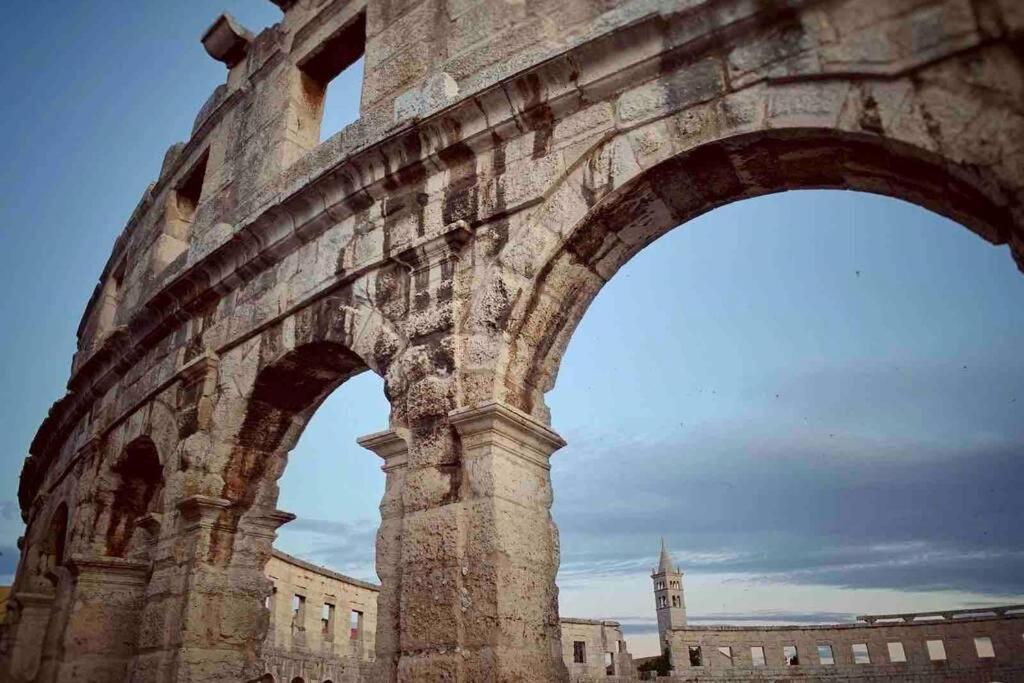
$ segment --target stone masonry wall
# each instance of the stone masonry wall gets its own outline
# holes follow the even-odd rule
[[[82,319],[67,392],[44,418],[22,470],[18,496],[27,527],[0,645],[0,677],[18,683],[88,679],[145,682],[256,681],[270,623],[266,570],[276,529],[291,517],[277,508],[277,480],[306,422],[328,394],[358,372],[382,375],[391,413],[364,444],[383,458],[387,482],[376,554],[380,579],[374,677],[380,680],[565,680],[555,580],[559,559],[548,459],[563,445],[544,403],[573,330],[602,286],[633,255],[681,222],[729,201],[794,188],[831,187],[878,192],[912,201],[949,216],[1024,263],[1024,14],[1015,0],[278,0],[282,21],[256,35],[224,16],[201,38],[208,53],[227,67],[226,80],[200,109],[189,140],[173,144],[114,247]],[[323,98],[331,78],[362,54],[366,65],[360,119],[320,143]]]
[[[986,682],[1024,681],[1024,615],[998,618],[978,618],[931,622],[858,624],[827,626],[748,627],[712,626],[670,631],[670,649],[675,681],[736,681],[805,678],[815,679]],[[926,641],[942,641],[946,660],[931,660]],[[975,644],[975,637],[989,638],[995,656],[981,657]],[[906,662],[893,661],[889,648],[890,643],[901,643]],[[786,665],[785,646],[795,646],[800,665]],[[823,664],[817,648],[824,645],[830,646],[834,664]],[[854,661],[854,644],[866,646],[868,661]],[[701,666],[691,666],[690,647],[700,647],[702,660]],[[752,647],[763,648],[766,664],[754,666]],[[724,647],[731,649],[731,658],[718,650]]]

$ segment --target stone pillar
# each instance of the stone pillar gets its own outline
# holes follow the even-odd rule
[[[558,531],[550,515],[552,499],[549,457],[565,444],[560,436],[528,414],[501,403],[491,402],[452,411],[448,418],[461,439],[462,457],[461,497],[465,524],[462,535],[464,550],[462,610],[464,614],[462,646],[477,662],[468,672],[468,680],[523,681],[550,681],[569,680],[562,658],[556,577],[559,561]]]
[[[489,403],[453,411],[447,416],[459,458],[456,472],[426,462],[417,466],[410,451],[409,464],[403,468],[400,603],[400,654],[397,680],[532,681],[563,681],[569,679],[561,654],[556,577],[559,556],[557,532],[550,515],[551,493],[549,456],[565,443],[556,433],[527,414],[503,404]]]
[[[385,491],[380,505],[381,521],[376,540],[376,571],[382,587],[378,596],[375,659],[375,679],[387,683],[396,681],[397,665],[400,654],[400,610],[402,530],[403,516],[402,492],[407,464],[408,448],[405,440],[392,429],[362,437],[357,442],[383,459],[382,468],[386,475]]]
[[[0,670],[0,674],[4,674],[4,680],[13,683],[34,681],[40,669],[42,648],[50,619],[55,597],[53,594],[18,591],[11,596],[8,603],[8,613],[5,624],[10,631],[5,642],[6,652],[2,653],[5,659],[6,671]]]
[[[53,680],[63,682],[86,680],[106,681],[125,680],[128,667],[135,654],[150,568],[150,562],[122,558],[74,555],[69,563],[70,605],[63,627],[57,635],[59,656]]]

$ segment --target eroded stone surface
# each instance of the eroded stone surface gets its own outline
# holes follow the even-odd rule
[[[275,530],[289,518],[276,510],[277,480],[307,419],[329,392],[362,370],[382,375],[391,405],[390,427],[405,446],[401,464],[391,460],[377,553],[382,584],[376,639],[383,680],[541,680],[563,678],[554,582],[558,556],[546,460],[557,446],[544,403],[569,337],[597,291],[641,248],[686,219],[736,199],[793,188],[853,188],[901,197],[950,216],[1024,263],[1024,71],[1021,67],[1022,16],[1017,4],[1001,0],[604,0],[452,0],[282,1],[283,21],[252,38],[233,22],[220,22],[212,49],[232,68],[199,113],[190,140],[174,144],[116,244],[82,320],[68,393],[54,405],[34,440],[18,493],[28,527],[3,637],[2,672],[13,682],[89,677],[85,653],[108,647],[102,676],[139,681],[256,680],[267,626],[265,568]],[[366,58],[360,120],[317,145],[327,79],[361,51]],[[76,612],[69,605],[103,596],[103,581],[76,579],[72,568],[116,566],[136,596],[116,609]],[[115,622],[132,632],[114,643],[97,640]],[[118,614],[138,612],[131,627]]]

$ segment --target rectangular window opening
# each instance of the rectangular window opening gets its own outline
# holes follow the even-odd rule
[[[765,651],[763,646],[752,646],[750,649],[751,653],[752,665],[755,667],[762,667],[766,666],[766,660]]]
[[[329,603],[324,603],[322,607],[321,617],[322,631],[323,634],[329,634],[333,632],[333,626],[335,606]]]
[[[294,593],[292,603],[292,610],[293,622],[295,622],[298,627],[302,628],[304,623],[305,613],[305,604],[306,600],[304,596]]]
[[[821,665],[835,665],[834,654],[831,645],[827,644],[821,644],[816,647]]]
[[[328,138],[359,118],[366,37],[365,11],[360,13],[325,41],[318,49],[299,64],[303,79],[303,91],[306,98],[309,136],[305,141],[310,147]]]
[[[717,651],[721,663],[727,666],[731,666],[733,663],[733,657],[732,648],[729,646],[718,646]]]
[[[800,662],[797,647],[794,645],[788,645],[783,648],[785,661],[787,666],[799,666]]]
[[[974,638],[975,649],[979,658],[995,658],[994,648],[990,637],[984,636]]]
[[[867,645],[863,643],[856,643],[852,645],[852,652],[855,665],[856,664],[870,664],[870,657]]]
[[[177,186],[175,190],[175,200],[179,219],[188,223],[192,222],[201,199],[209,154],[208,149],[200,158]]]
[[[586,646],[584,641],[573,641],[573,659],[574,663],[579,663],[581,664],[586,662]]]
[[[947,659],[944,644],[942,640],[928,640],[925,642],[930,661],[944,661]]]
[[[702,650],[700,646],[689,646],[688,650],[690,666],[695,667],[699,667],[703,666]]]
[[[896,641],[887,643],[889,657],[890,663],[904,663],[907,661],[904,647],[902,642]]]
[[[361,638],[363,626],[363,612],[356,610],[351,610],[350,615],[350,640],[357,640]]]

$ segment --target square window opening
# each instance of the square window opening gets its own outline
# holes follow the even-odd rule
[[[902,642],[889,642],[887,645],[890,663],[904,663],[907,661],[904,647]]]
[[[984,636],[974,638],[975,649],[979,658],[994,658],[995,656],[993,644],[990,637]]]
[[[202,196],[209,155],[208,149],[188,172],[175,189],[175,201],[179,219],[189,224],[193,221]]]
[[[835,663],[833,650],[830,644],[821,644],[817,646],[818,655],[821,665],[834,665]]]
[[[947,659],[943,640],[928,640],[925,642],[930,661],[944,661]]]
[[[755,667],[762,667],[766,666],[766,660],[765,651],[763,646],[752,646],[750,649],[751,653],[752,665]]]
[[[870,657],[867,645],[863,643],[857,643],[852,645],[852,649],[853,659],[855,664],[870,664]]]
[[[799,666],[800,664],[798,651],[796,645],[788,645],[783,647],[784,658],[787,666]]]
[[[690,666],[695,667],[699,667],[703,665],[702,650],[700,646],[689,646],[688,649]]]
[[[306,143],[310,148],[331,136],[359,118],[366,37],[365,12],[360,12],[299,64],[302,75],[302,82],[306,108],[300,117],[300,130],[302,126],[302,119],[308,119]]]
[[[733,661],[733,657],[732,648],[729,646],[719,646],[717,650],[719,657],[724,665],[732,665]]]

